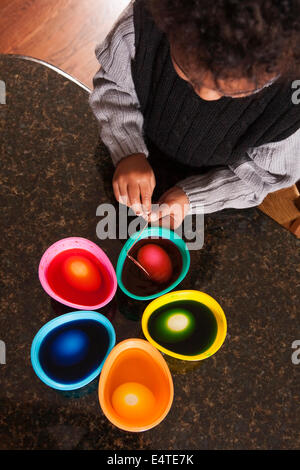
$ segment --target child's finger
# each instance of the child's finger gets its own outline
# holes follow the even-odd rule
[[[149,221],[151,222],[155,222],[170,214],[171,210],[171,208],[168,204],[162,203],[157,210],[152,212],[149,216]]]
[[[151,200],[153,191],[150,186],[149,183],[140,183],[140,190],[141,200],[143,208],[143,212],[147,214],[149,214],[151,211]]]
[[[116,181],[112,181],[114,182],[112,183],[114,195],[117,201],[119,202],[120,198],[120,195],[118,183]]]
[[[177,228],[175,222],[174,216],[171,213],[166,216],[162,218],[160,218],[158,222],[161,227],[166,227],[164,228],[172,229]]]
[[[140,188],[138,184],[133,184],[135,185],[130,185],[128,188],[129,204],[130,206],[134,211],[137,215],[141,215],[143,212],[141,204],[140,193]]]
[[[128,190],[127,183],[120,183],[120,181],[118,185],[119,191],[119,202],[123,204],[128,206],[129,202]]]

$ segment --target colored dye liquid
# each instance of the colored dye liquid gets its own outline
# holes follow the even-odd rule
[[[212,311],[206,306],[199,302],[189,300],[185,301],[177,301],[164,305],[153,312],[148,321],[148,330],[153,340],[165,348],[173,352],[184,355],[191,356],[197,355],[206,351],[212,344],[216,338],[217,330],[217,321]]]
[[[112,399],[112,405],[118,415],[128,420],[137,422],[151,417],[155,408],[156,400],[151,390],[142,384],[134,382],[128,382],[121,385],[113,392]]]
[[[111,281],[108,273],[106,269],[94,255],[83,249],[71,249],[62,252],[53,258],[48,267],[46,274],[48,282],[53,292],[65,300],[72,303],[88,306],[92,306],[97,304],[104,300],[109,294]],[[68,259],[75,256],[79,256],[86,259],[93,267],[99,276],[101,280],[99,288],[91,291],[83,290],[70,283],[70,279],[66,275],[65,268]]]
[[[174,283],[181,273],[182,269],[182,257],[180,251],[172,241],[159,237],[150,237],[138,241],[128,253],[134,258],[137,259],[137,254],[141,247],[149,243],[156,244],[165,250],[165,251],[170,257],[172,264],[172,274],[170,278],[167,282],[157,282],[149,278],[145,272],[137,266],[127,256],[124,262],[122,273],[122,280],[123,284],[128,291],[135,295],[144,297],[146,296],[155,294],[162,291]]]
[[[41,366],[46,374],[53,380],[65,384],[70,384],[78,382],[84,379],[95,371],[99,366],[103,360],[107,352],[109,345],[109,336],[105,327],[98,322],[93,320],[75,320],[54,328],[44,339],[40,347],[39,354],[39,359]]]

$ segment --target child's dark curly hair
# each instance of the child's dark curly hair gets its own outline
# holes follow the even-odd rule
[[[300,74],[300,0],[148,0],[147,3],[156,23],[166,34],[171,44],[175,48],[186,67],[197,69],[201,67],[211,72],[216,80],[223,78],[245,78],[257,81],[263,77],[272,75],[291,76],[295,78]]]

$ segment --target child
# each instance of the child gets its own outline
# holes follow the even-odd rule
[[[103,43],[96,50],[96,56],[102,66],[94,78],[94,88],[89,101],[99,124],[101,138],[108,148],[116,168],[113,179],[113,188],[116,199],[132,207],[137,214],[149,214],[149,221],[156,221],[166,215],[170,216],[176,229],[187,213],[212,212],[227,208],[243,208],[259,205],[268,193],[293,184],[300,178],[300,106],[296,86],[300,77],[300,13],[300,0],[155,0],[135,0],[127,9]],[[160,195],[161,210],[151,211],[151,203],[160,164],[169,167],[170,175],[177,171],[177,182],[170,185],[168,191]],[[151,156],[158,152],[160,156],[156,161],[157,170],[153,171]]]

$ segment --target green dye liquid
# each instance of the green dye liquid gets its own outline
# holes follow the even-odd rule
[[[217,333],[217,321],[212,311],[205,305],[199,302],[185,300],[187,301],[177,301],[164,305],[153,312],[148,321],[148,330],[151,338],[166,349],[175,353],[190,356],[198,355],[208,350],[215,340]]]

